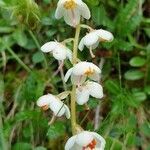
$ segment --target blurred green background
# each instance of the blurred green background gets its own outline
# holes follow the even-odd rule
[[[43,54],[40,50],[41,45],[51,40],[62,41],[67,38],[74,37],[74,29],[65,24],[63,20],[55,20],[54,15],[57,4],[57,0],[0,0],[0,92],[0,150],[62,150],[66,141],[71,135],[70,121],[60,118],[52,125],[48,127],[48,122],[52,115],[50,111],[42,112],[36,105],[36,100],[42,95],[48,93],[57,94],[65,90],[61,78],[60,74],[53,76],[53,74],[57,69],[58,63],[52,56]],[[98,48],[93,52],[98,56],[94,59],[91,58],[87,49],[79,53],[79,59],[91,61],[96,64],[100,63],[101,57],[105,61],[102,73],[102,84],[104,88],[105,97],[99,102],[92,97],[88,105],[91,109],[87,111],[84,106],[77,108],[78,122],[87,130],[94,131],[94,124],[95,110],[98,104],[100,104],[100,114],[101,118],[99,128],[95,130],[107,140],[106,150],[150,150],[150,71],[150,0],[84,0],[90,8],[92,15],[91,19],[83,23],[97,29],[101,28],[112,32],[115,38],[112,43],[101,43]],[[66,60],[64,70],[65,72],[72,65]],[[80,38],[86,34],[86,29],[83,29]],[[67,83],[67,88],[70,89],[71,84]],[[70,43],[69,48],[73,47]]]

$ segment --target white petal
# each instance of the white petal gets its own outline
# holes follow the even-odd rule
[[[90,11],[88,7],[85,3],[82,3],[81,7],[80,10],[81,8],[81,13],[82,17],[86,19],[90,19],[91,15]]]
[[[79,24],[80,20],[80,10],[79,12],[78,8],[71,10],[65,10],[64,13],[64,19],[67,24],[74,27]]]
[[[92,63],[90,63],[90,67],[94,69],[97,73],[101,73],[101,69],[99,67]]]
[[[55,98],[53,95],[49,94],[45,95],[44,95],[40,97],[37,101],[37,105],[40,107],[47,105],[49,105]]]
[[[98,35],[100,39],[105,40],[109,42],[111,42],[114,38],[111,32],[105,30],[99,29],[101,30],[97,30],[97,35]]]
[[[97,48],[99,44],[99,39],[96,43],[91,46],[93,48],[91,49],[96,49]],[[90,49],[90,45],[88,48]]]
[[[56,116],[60,117],[64,114],[66,110],[64,106],[65,104],[58,99],[56,99],[50,103],[50,108]]]
[[[92,142],[93,138],[93,136],[90,132],[86,131],[82,131],[84,132],[79,133],[76,138],[76,143],[81,146],[83,146],[83,147],[88,145],[88,144]]]
[[[56,10],[55,14],[55,18],[58,19],[62,18],[64,13],[63,14],[64,10],[63,5],[62,4],[58,4]]]
[[[75,3],[79,6],[81,6],[83,3],[83,1],[81,0],[75,0]]]
[[[103,96],[103,89],[101,85],[95,82],[88,82],[87,85],[91,96],[92,96],[96,98],[102,98]]]
[[[78,47],[81,52],[84,48],[84,37],[83,37],[80,42]]]
[[[82,105],[86,103],[87,101],[88,103],[89,97],[89,91],[86,87],[82,89],[82,90],[81,92],[78,88],[77,90],[76,94],[77,92],[77,103],[80,105]]]
[[[95,74],[89,76],[90,79],[98,82],[100,81],[100,77],[101,77],[99,73],[95,72],[97,73],[93,73]]]
[[[91,134],[97,138],[98,144],[99,147],[95,146],[98,148],[100,149],[98,150],[104,150],[106,142],[104,138],[95,132],[91,132]]]
[[[55,42],[51,41],[53,42],[48,42],[44,44],[41,48],[41,51],[46,52],[44,53],[50,52],[54,50],[58,44],[59,43]]]
[[[99,38],[95,32],[94,30],[93,32],[92,32],[88,34],[84,37],[84,44],[88,47],[95,45],[99,40]]]
[[[67,72],[64,78],[64,81],[67,82],[72,73],[73,69],[74,68],[70,68]]]
[[[57,46],[56,49],[53,50],[53,57],[58,60],[62,60],[66,59],[66,54],[67,56],[66,51],[66,49],[60,46]]]
[[[65,150],[72,150],[73,147],[75,143],[76,138],[76,134],[75,136],[73,136],[70,138],[68,140],[65,145]]]
[[[67,105],[64,105],[65,109],[65,114],[67,119],[71,118],[70,117],[70,111]]]
[[[91,68],[89,69],[95,69],[93,70],[97,73],[101,73],[101,70],[94,64],[90,62],[88,62],[82,61],[84,62],[80,62],[76,64],[73,68],[73,74],[77,76],[79,76],[84,75],[84,74],[87,70],[87,69]]]
[[[85,75],[84,74],[86,69],[88,69],[89,65],[89,63],[84,61],[85,62],[80,62],[76,64],[73,68],[73,74],[77,76]]]

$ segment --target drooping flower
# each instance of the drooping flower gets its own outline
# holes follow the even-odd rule
[[[65,150],[104,150],[105,146],[105,142],[106,143],[104,138],[95,132],[83,131],[82,132],[69,138],[65,146]]]
[[[89,97],[90,96],[91,96],[99,99],[103,97],[103,89],[101,85],[95,82],[91,81],[87,81],[85,84],[77,88],[76,92],[77,94],[77,103],[80,105],[82,105],[86,103],[87,101],[88,103]]]
[[[95,81],[99,81],[100,77],[101,70],[94,64],[90,62],[85,62],[85,61],[77,63],[74,67],[70,68],[67,72],[64,79],[66,83],[69,78],[71,75],[71,79],[72,83],[78,85],[78,86],[82,84],[86,79],[88,77],[93,80]]]
[[[46,94],[48,95],[44,95],[39,98],[37,102],[37,105],[43,109],[44,110],[46,110],[50,108],[53,112],[55,116],[61,117],[61,116],[65,114],[66,118],[69,119],[70,117],[70,111],[67,105],[64,104],[58,97],[51,94]]]
[[[59,0],[55,14],[56,19],[60,19],[60,18],[64,17],[65,22],[69,25],[74,27],[78,25],[80,21],[80,18],[81,16],[86,19],[89,19],[91,15],[90,16],[90,11],[87,5],[81,0]]]
[[[67,57],[71,62],[72,58],[72,51],[62,44],[56,41],[51,41],[46,43],[41,47],[41,51],[45,52],[46,53],[50,52],[52,53],[54,58],[60,61],[62,61],[66,59]]]
[[[92,53],[92,49],[94,49],[98,47],[99,42],[111,42],[114,38],[112,34],[112,33],[109,32],[105,30],[101,29],[97,30],[94,30],[92,31],[82,38],[79,44],[79,49],[81,52],[84,48],[84,46],[85,46],[90,49],[91,56],[94,57],[94,54]]]

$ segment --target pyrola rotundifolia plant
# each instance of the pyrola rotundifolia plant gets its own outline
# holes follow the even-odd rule
[[[38,100],[36,104],[44,110],[50,109],[53,113],[53,117],[49,123],[50,126],[52,124],[56,117],[60,117],[65,115],[67,119],[71,119],[72,137],[69,138],[65,146],[64,150],[104,150],[105,146],[105,139],[101,136],[95,132],[85,131],[82,127],[78,125],[76,118],[76,105],[85,105],[88,101],[90,96],[94,97],[97,99],[101,99],[103,96],[103,87],[99,84],[101,73],[101,69],[96,65],[91,62],[85,61],[80,61],[78,57],[78,50],[83,51],[85,47],[87,47],[92,58],[94,58],[93,49],[97,48],[100,42],[111,42],[113,39],[113,35],[109,32],[105,30],[101,29],[96,30],[84,24],[80,24],[81,17],[86,19],[90,19],[91,14],[89,9],[87,5],[81,0],[59,0],[57,6],[55,14],[56,19],[64,18],[65,22],[76,30],[75,33],[75,37],[66,39],[62,42],[56,41],[51,41],[44,44],[41,48],[42,51],[46,53],[51,53],[55,59],[59,61],[59,67],[55,74],[62,71],[64,64],[64,60],[67,59],[72,63],[72,67],[67,71],[63,79],[63,83],[67,82],[71,78],[72,88],[70,91],[64,91],[58,95],[54,95],[50,93],[42,96]],[[79,43],[80,30],[85,27],[89,32],[83,37]],[[70,93],[70,107],[63,103],[62,100],[68,97]],[[65,44],[73,41],[73,46],[72,50],[68,49]]]

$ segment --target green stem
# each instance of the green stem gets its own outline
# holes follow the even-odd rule
[[[120,89],[122,89],[122,81],[121,68],[120,55],[118,51],[118,66],[119,78]]]
[[[47,70],[48,66],[46,59],[44,55],[41,51],[41,47],[38,41],[35,36],[31,30],[28,30],[29,33],[32,38],[38,49],[44,57],[45,68],[46,68]]]
[[[80,29],[80,25],[77,25],[76,30],[74,42],[73,51],[73,64],[76,64],[77,62],[77,57],[78,45],[79,41]]]
[[[31,69],[25,64],[24,63],[14,52],[10,47],[7,47],[8,52],[13,56],[16,60],[27,72],[31,72]]]
[[[150,53],[147,48],[146,62],[146,68],[145,75],[144,86],[147,86],[149,78],[150,68],[150,63],[149,65],[150,57]]]
[[[71,95],[71,120],[72,132],[73,136],[76,132],[76,85],[73,85]],[[79,24],[76,28],[75,39],[74,39],[73,54],[73,64],[74,66],[77,62],[77,56],[78,46],[79,40],[80,30],[80,26]]]
[[[76,132],[76,87],[74,84],[72,88],[71,99],[71,120],[72,132],[73,136]]]
[[[0,74],[0,88],[1,86],[0,91],[0,139],[1,143],[0,141],[1,145],[0,143],[0,148],[2,148],[2,150],[7,150],[8,149],[7,146],[8,145],[5,138],[3,128],[2,114],[3,112],[3,105],[2,105],[4,97],[4,80],[2,76]]]
[[[30,35],[34,41],[38,49],[40,50],[40,45],[38,41],[35,36],[31,30],[27,31],[31,34]]]

